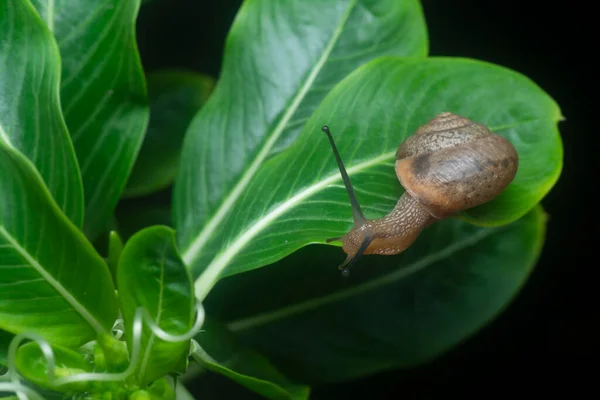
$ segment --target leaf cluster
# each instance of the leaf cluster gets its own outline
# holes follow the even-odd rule
[[[184,70],[143,71],[134,30],[141,0],[6,0],[0,3],[0,365],[7,373],[0,377],[0,394],[14,392],[46,398],[176,399],[192,397],[179,382],[192,380],[199,372],[189,364],[223,375],[269,399],[306,399],[314,383],[352,379],[390,368],[411,368],[436,358],[473,334],[508,306],[533,269],[545,239],[546,217],[539,204],[560,176],[563,154],[557,123],[562,118],[557,104],[529,78],[506,68],[471,59],[429,56],[425,18],[418,0],[254,0],[243,3],[228,34],[219,79]],[[497,199],[427,227],[413,246],[399,256],[363,258],[349,279],[341,278],[336,267],[342,250],[325,240],[345,234],[352,225],[352,215],[342,180],[321,127],[330,126],[366,216],[377,219],[390,211],[403,191],[394,173],[394,154],[398,145],[424,123],[446,110],[484,124],[513,143],[519,154],[519,170],[514,180]],[[156,205],[153,195],[167,193],[167,201]]]

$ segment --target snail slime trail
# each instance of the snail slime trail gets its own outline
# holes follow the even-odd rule
[[[411,136],[401,143],[396,153],[395,172],[405,191],[392,211],[383,218],[371,220],[365,218],[329,128],[323,125],[322,131],[327,135],[351,204],[354,222],[353,227],[345,236],[327,239],[327,243],[341,240],[343,251],[348,255],[339,268],[344,276],[348,276],[350,267],[364,254],[395,255],[407,249],[417,238],[424,228],[435,221],[455,215],[459,212],[490,201],[498,196],[515,177],[518,167],[518,154],[513,145],[505,138],[491,132],[486,126],[449,112],[443,112],[421,127]]]

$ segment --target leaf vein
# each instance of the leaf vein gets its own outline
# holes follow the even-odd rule
[[[356,0],[351,2],[341,19],[339,24],[334,31],[331,39],[320,58],[312,69],[304,83],[300,86],[299,90],[292,100],[291,104],[275,127],[270,133],[261,150],[238,182],[229,193],[217,211],[205,226],[193,240],[182,250],[182,257],[185,263],[189,265],[197,258],[201,250],[214,231],[233,206],[239,196],[250,182],[253,177],[286,127],[286,125],[291,119],[327,61],[340,37],[344,27],[347,22],[352,11],[357,3]]]
[[[396,282],[406,277],[418,272],[435,263],[458,252],[474,245],[485,239],[494,233],[502,229],[500,228],[489,228],[480,230],[466,239],[456,242],[433,254],[428,255],[417,261],[403,268],[361,284],[354,286],[350,288],[341,290],[325,296],[282,308],[281,309],[234,321],[228,324],[230,330],[236,332],[254,328],[270,322],[285,318],[317,308],[338,301],[346,299],[352,296],[357,296],[379,288]]]
[[[0,226],[0,233],[25,260],[43,277],[45,281],[55,289],[83,318],[89,324],[98,332],[104,332],[102,326],[72,294],[58,281],[44,269],[44,267],[35,260],[27,250],[20,246],[17,240],[2,226]]]

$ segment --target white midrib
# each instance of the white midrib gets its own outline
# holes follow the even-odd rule
[[[2,140],[8,145],[13,148],[15,148],[14,147],[10,139],[7,134],[4,130],[0,124],[0,139]]]
[[[0,226],[0,233],[23,258],[41,275],[43,279],[57,291],[73,308],[93,329],[100,333],[105,332],[105,330],[102,326],[74,296],[66,289],[51,275],[40,265],[36,259],[29,254],[27,250],[23,248],[3,226]]]
[[[337,28],[333,33],[332,37],[320,58],[301,87],[281,119],[269,136],[261,150],[234,187],[213,216],[187,248],[183,249],[182,253],[182,257],[186,265],[192,265],[194,261],[199,255],[203,247],[218,227],[219,223],[225,218],[243,191],[248,185],[285,129],[288,123],[293,116],[326,62],[339,38],[352,10],[356,4],[357,0],[350,3]]]
[[[167,250],[165,246],[162,257],[159,284],[159,292],[157,310],[157,314],[155,320],[155,325],[160,326],[163,308],[164,284],[164,272],[166,260],[166,252]],[[143,378],[145,377],[153,348],[152,348],[155,340],[157,336],[152,332],[148,340],[141,365],[140,370],[139,376]]]
[[[55,6],[55,0],[47,0],[47,4],[46,21],[48,27],[51,32],[54,32],[54,26]]]
[[[455,253],[475,244],[498,231],[494,229],[485,229],[479,231],[467,238],[452,244],[435,253],[428,255],[413,263],[404,267],[400,268],[393,272],[367,282],[317,298],[306,301],[254,316],[245,318],[229,323],[228,327],[231,331],[236,332],[258,327],[271,322],[289,317],[321,307],[328,304],[363,294],[369,291],[378,289],[384,286],[392,284],[421,270],[436,262],[448,257]]]
[[[239,236],[228,246],[224,252],[216,256],[195,282],[195,294],[198,300],[202,301],[215,284],[218,279],[220,274],[228,264],[234,256],[238,254],[250,241],[273,221],[286,212],[314,194],[326,188],[330,185],[341,179],[340,173],[335,173],[301,191],[281,204],[252,224],[243,234]],[[362,163],[356,165],[347,169],[348,174],[351,175],[394,158],[396,151],[386,153]]]

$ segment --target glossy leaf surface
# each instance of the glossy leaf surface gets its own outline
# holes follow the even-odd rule
[[[546,215],[537,207],[522,218],[501,227],[479,227],[460,220],[446,220],[430,226],[410,249],[398,256],[365,256],[354,268],[348,278],[342,278],[336,266],[344,258],[341,250],[334,247],[317,245],[307,247],[269,267],[225,279],[218,284],[205,302],[206,310],[229,322],[228,326],[245,343],[252,346],[267,356],[290,377],[307,382],[346,380],[392,368],[417,366],[436,358],[470,336],[506,308],[522,286],[533,268],[541,251],[545,233]]]
[[[427,51],[426,29],[419,2],[415,0],[303,0],[284,1],[258,0],[243,3],[228,36],[220,79],[212,96],[193,121],[186,136],[179,172],[175,182],[174,201],[174,223],[177,231],[178,243],[183,259],[197,273],[220,247],[209,241],[214,236],[219,236],[223,224],[233,211],[265,161],[290,145],[315,109],[335,84],[362,64],[382,55],[425,56]]]
[[[117,316],[117,307],[113,284],[107,265],[81,233],[62,213],[46,189],[40,176],[29,161],[20,153],[0,141],[0,328],[13,333],[27,332],[38,333],[51,343],[76,346],[94,338],[97,332],[109,332]]]
[[[85,197],[85,232],[93,241],[107,226],[112,212],[125,185],[142,142],[149,115],[145,83],[135,39],[135,22],[140,4],[139,0],[122,1],[118,0],[31,0],[52,31],[58,44],[62,61],[62,75],[60,91],[63,112],[74,146],[82,175]]]
[[[132,347],[132,329],[136,308],[141,307],[147,310],[154,321],[163,330],[174,335],[180,335],[189,331],[194,323],[195,307],[191,278],[180,258],[175,245],[174,230],[163,226],[156,226],[142,230],[129,239],[121,255],[117,275],[120,302],[130,352]],[[144,322],[142,341],[142,352],[140,365],[136,372],[138,382],[146,384],[169,373],[180,360],[182,356],[189,348],[189,341],[170,343],[156,337]]]
[[[192,119],[208,98],[214,86],[214,80],[210,77],[190,72],[166,70],[147,74],[148,91],[150,104],[150,120],[142,147],[140,151],[124,192],[124,196],[129,197],[145,195],[167,187],[172,183],[177,171],[185,133]]]
[[[258,353],[246,348],[238,342],[225,326],[214,320],[207,318],[203,326],[203,331],[195,337],[201,347],[193,352],[192,356],[206,368],[227,377],[253,391],[262,395],[266,398],[277,400],[282,399],[308,399],[309,387],[292,383],[274,367],[268,360]]]
[[[40,173],[57,203],[74,224],[81,227],[83,220],[83,188],[74,151],[61,111],[59,96],[60,70],[60,58],[57,46],[50,32],[28,1],[18,0],[9,0],[0,2],[0,36],[2,40],[0,47],[0,140],[18,150],[31,160]]]
[[[561,117],[558,107],[550,97],[526,77],[507,69],[482,62],[455,58],[412,59],[385,57],[370,63],[354,72],[331,92],[311,117],[300,136],[288,150],[265,163],[257,173],[238,201],[235,209],[213,238],[212,245],[216,255],[204,270],[197,266],[193,274],[203,273],[196,282],[196,294],[201,299],[219,277],[235,274],[272,263],[305,245],[344,235],[352,226],[352,215],[346,191],[326,137],[320,130],[322,125],[329,124],[367,219],[378,218],[392,210],[403,190],[394,171],[395,152],[402,141],[439,113],[449,111],[486,125],[494,132],[507,138],[515,147],[519,155],[519,168],[515,178],[502,194],[492,201],[465,213],[460,217],[473,223],[490,226],[506,224],[523,216],[541,200],[558,179],[562,165],[562,147],[556,123]]]

